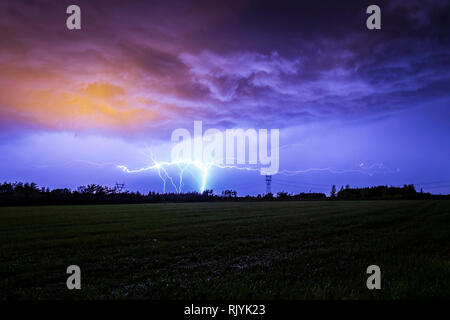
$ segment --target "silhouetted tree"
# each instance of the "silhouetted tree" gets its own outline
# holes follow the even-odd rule
[[[278,192],[277,195],[278,199],[283,200],[285,200],[289,198],[289,194],[286,192]]]
[[[331,191],[331,195],[330,195],[332,199],[335,199],[336,197],[336,187],[333,183]]]
[[[208,197],[213,196],[213,190],[211,189],[207,189],[203,191],[202,195]]]

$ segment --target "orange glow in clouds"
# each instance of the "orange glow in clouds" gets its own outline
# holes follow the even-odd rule
[[[94,82],[85,84],[68,83],[64,78],[59,84],[53,79],[47,82],[40,82],[38,77],[33,77],[35,81],[27,77],[2,94],[0,99],[1,104],[9,107],[1,112],[20,119],[35,123],[50,129],[57,129],[83,131],[94,129],[105,130],[113,129],[114,130],[131,132],[161,118],[157,110],[152,110],[151,106],[144,105],[139,97],[122,87],[105,81]],[[33,81],[36,89],[30,85]],[[17,85],[21,83],[25,85]]]

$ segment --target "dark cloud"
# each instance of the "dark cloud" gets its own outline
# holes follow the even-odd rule
[[[424,100],[441,99],[448,96],[446,83],[450,67],[448,1],[378,1],[382,11],[382,30],[370,31],[365,28],[366,7],[372,3],[364,1],[329,1],[311,2],[287,1],[78,1],[82,11],[82,31],[70,32],[65,27],[65,8],[72,2],[28,1],[3,1],[1,5],[0,31],[2,46],[0,53],[0,82],[21,97],[31,90],[57,91],[63,98],[97,82],[123,89],[124,101],[111,100],[107,106],[88,101],[94,111],[93,116],[107,117],[106,126],[120,126],[108,129],[120,131],[133,125],[113,117],[124,117],[123,112],[136,112],[135,108],[151,111],[149,121],[157,113],[160,124],[134,126],[133,132],[152,130],[163,125],[168,128],[196,119],[218,124],[290,126],[306,122],[376,116],[414,106]],[[36,116],[26,117],[31,108],[43,108],[43,115],[57,106],[23,106],[23,99],[10,98],[1,99],[3,117],[36,121]],[[55,129],[54,122],[64,123],[65,119],[50,122],[43,119],[37,123]],[[72,109],[70,115],[80,113]],[[63,118],[67,114],[55,113]]]

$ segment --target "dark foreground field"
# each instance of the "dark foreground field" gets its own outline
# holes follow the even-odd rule
[[[293,299],[450,298],[450,201],[429,201],[291,202],[191,203],[177,204],[28,207],[0,208],[0,298],[40,299],[57,298],[107,299],[114,298],[139,298],[162,299],[198,298],[215,299],[232,298]],[[366,267],[373,264],[380,265],[382,273],[382,289],[370,291],[366,288]],[[82,290],[66,290],[66,267],[73,264],[81,266]]]

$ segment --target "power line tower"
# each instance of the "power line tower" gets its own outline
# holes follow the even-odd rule
[[[124,188],[125,184],[123,183],[117,183],[116,181],[115,188],[116,193],[121,193]]]
[[[272,176],[271,175],[267,175],[265,176],[266,186],[266,194],[271,194],[272,192],[271,193],[271,188]]]

